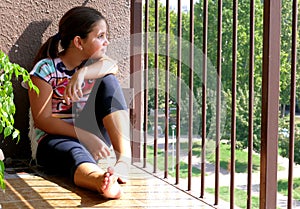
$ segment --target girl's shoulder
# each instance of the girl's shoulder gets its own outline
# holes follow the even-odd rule
[[[53,68],[51,69],[55,70],[55,67],[54,60],[50,58],[45,58],[37,62],[33,69],[33,71],[43,68]]]
[[[41,78],[47,81],[56,74],[56,70],[55,65],[53,60],[49,58],[45,58],[36,63],[36,64],[30,73],[30,74]]]

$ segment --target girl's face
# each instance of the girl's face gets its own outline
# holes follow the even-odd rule
[[[88,59],[98,59],[102,57],[105,55],[109,42],[107,38],[107,25],[105,21],[103,20],[99,20],[95,25],[92,30],[88,35],[88,37],[84,40],[82,45],[84,50],[83,50],[85,58]]]

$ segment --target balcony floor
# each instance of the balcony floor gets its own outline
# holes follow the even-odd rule
[[[209,209],[214,208],[210,206],[156,177],[142,170],[135,166],[131,166],[130,177],[128,184],[122,186],[124,194],[119,200],[106,200],[102,198],[96,193],[76,187],[67,180],[61,177],[50,176],[28,167],[19,165],[18,168],[6,168],[5,178],[6,180],[6,188],[5,192],[0,192],[0,209],[25,208],[113,208],[124,208],[128,209],[133,208],[182,208],[186,209],[188,208]]]

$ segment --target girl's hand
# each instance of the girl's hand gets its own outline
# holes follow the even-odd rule
[[[82,144],[86,147],[96,161],[107,157],[110,156],[110,150],[108,146],[99,138],[96,135],[89,133],[82,140],[79,139]]]
[[[69,105],[71,100],[75,102],[79,100],[83,95],[82,90],[82,86],[84,82],[84,77],[87,69],[83,68],[74,73],[72,77],[68,83],[64,92],[64,100],[66,101],[67,105]]]
[[[90,65],[84,67],[75,72],[67,85],[65,90],[64,93],[64,98],[65,102],[69,105],[71,100],[75,102],[79,100],[83,96],[82,89],[83,84],[85,79],[94,79],[103,77],[109,74],[115,74],[119,71],[118,70],[117,62],[106,56],[105,56],[98,61]]]

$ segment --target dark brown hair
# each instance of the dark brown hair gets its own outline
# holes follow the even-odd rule
[[[55,58],[58,56],[59,48],[58,50],[59,42],[61,46],[65,51],[69,46],[74,37],[79,36],[83,39],[87,37],[92,30],[96,22],[103,20],[107,23],[106,19],[100,12],[95,9],[89,7],[79,6],[80,7],[75,7],[66,12],[64,16],[61,19],[59,23],[59,32],[53,36],[48,39],[41,47],[38,52],[34,60],[34,65],[40,60],[44,58]]]

